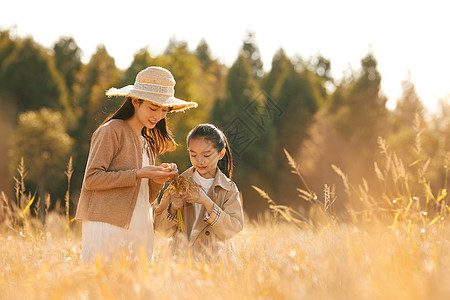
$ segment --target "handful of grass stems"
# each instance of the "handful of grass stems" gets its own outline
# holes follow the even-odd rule
[[[203,187],[195,182],[191,177],[188,178],[184,177],[177,173],[177,174],[172,175],[168,182],[169,183],[168,187],[164,191],[163,199],[165,199],[171,195],[175,193],[179,194],[181,192],[190,194],[201,191],[200,189],[204,191]],[[180,208],[178,208],[177,210],[178,232],[184,232],[184,225]],[[166,168],[166,171],[172,171],[172,168],[168,167],[170,168]]]

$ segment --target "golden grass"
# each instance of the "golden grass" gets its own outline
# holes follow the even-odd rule
[[[408,232],[407,226],[398,226],[395,231],[380,223],[373,223],[358,227],[347,224],[334,225],[320,231],[312,230],[299,231],[295,226],[266,217],[263,222],[247,224],[243,232],[237,235],[234,239],[240,262],[228,260],[208,263],[198,263],[188,260],[175,262],[165,255],[168,249],[166,240],[157,235],[155,243],[155,259],[153,263],[133,263],[124,259],[104,265],[85,266],[80,263],[79,256],[81,245],[78,224],[72,231],[70,240],[66,239],[64,218],[52,214],[46,226],[46,234],[39,239],[27,234],[0,234],[0,283],[1,299],[184,299],[211,297],[219,299],[446,299],[450,292],[450,228],[447,223],[422,233],[420,228]]]
[[[375,163],[374,170],[382,187],[377,197],[373,196],[366,180],[358,187],[351,184],[343,171],[334,165],[335,170],[342,178],[350,202],[358,203],[358,210],[349,204],[346,219],[334,214],[333,206],[336,199],[331,186],[325,185],[323,200],[309,189],[293,158],[286,152],[290,164],[307,189],[298,189],[300,197],[311,206],[307,214],[290,207],[279,205],[261,189],[254,187],[268,202],[274,214],[267,214],[256,221],[246,222],[244,230],[233,238],[236,248],[238,260],[227,257],[207,263],[186,259],[175,260],[171,258],[168,240],[156,234],[155,241],[155,259],[151,263],[144,258],[137,262],[128,260],[126,256],[108,263],[97,262],[89,266],[81,264],[79,257],[81,246],[80,224],[72,224],[68,232],[69,216],[50,212],[44,225],[34,221],[27,206],[34,197],[25,193],[22,179],[16,180],[17,206],[12,209],[3,207],[4,217],[0,221],[0,299],[201,299],[206,298],[225,299],[450,299],[450,230],[447,185],[433,194],[425,176],[428,165],[426,160],[415,162],[416,175],[412,176],[398,157],[390,151],[380,138],[380,148],[385,161]],[[6,202],[3,194],[0,204]],[[22,165],[22,175],[26,173]]]

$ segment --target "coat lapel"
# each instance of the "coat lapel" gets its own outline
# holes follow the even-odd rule
[[[208,225],[203,220],[206,214],[206,209],[202,204],[199,216],[199,218],[196,223],[191,235],[191,229],[194,221],[189,227],[184,226],[187,230],[186,234],[190,237],[189,241],[189,245],[192,246],[195,242],[199,235]],[[222,188],[228,190],[229,186],[228,180],[218,167],[216,177],[210,189],[207,194],[212,201],[217,204],[216,194],[217,195],[215,190],[219,188],[220,189]],[[187,219],[191,220],[195,220],[195,209],[193,204],[189,205],[190,210],[185,212],[190,214]],[[195,170],[192,166],[181,175],[192,177],[192,175]]]
[[[199,218],[196,223],[192,233],[190,237],[190,245],[192,245],[198,237],[199,235],[204,229],[207,225],[203,220],[203,219],[206,214],[206,210],[205,206],[201,205],[201,209],[200,211]],[[207,194],[210,199],[214,202],[215,202],[215,200],[213,196],[213,191],[215,188],[215,184],[214,182]],[[194,208],[194,213],[195,213],[195,209]],[[194,214],[194,219],[195,217],[195,215]]]

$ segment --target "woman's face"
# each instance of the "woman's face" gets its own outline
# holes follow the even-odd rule
[[[133,99],[133,104],[135,108],[135,116],[136,120],[144,126],[150,129],[154,128],[155,126],[160,120],[165,118],[169,109],[152,103],[147,101],[140,102],[139,100]]]
[[[188,149],[191,163],[200,175],[205,178],[214,178],[216,174],[216,170],[218,161],[223,158],[225,152],[225,148],[221,151],[214,147],[213,143],[203,138],[194,138],[189,141]]]

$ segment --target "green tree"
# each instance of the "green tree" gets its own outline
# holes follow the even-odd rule
[[[17,105],[14,100],[8,95],[7,91],[3,90],[2,84],[0,82],[0,104],[1,108],[0,113],[0,140],[3,141],[8,141],[12,130],[16,126]],[[9,173],[8,158],[7,160],[8,146],[6,142],[0,142],[0,190],[5,192],[7,196],[11,199],[13,194],[13,188],[12,177]],[[1,73],[3,72],[3,63],[11,54],[17,46],[16,40],[12,38],[9,30],[0,31],[0,77],[2,77]]]
[[[2,70],[2,65],[6,58],[14,51],[15,47],[17,47],[15,40],[11,38],[11,36],[9,30],[4,30],[6,31],[0,31],[0,70]]]
[[[279,169],[279,162],[276,157],[283,148],[279,143],[280,136],[278,128],[285,121],[284,114],[284,109],[280,105],[280,96],[286,80],[294,69],[294,65],[286,55],[283,49],[279,49],[273,56],[271,70],[262,78],[261,87],[267,94],[271,101],[275,103],[281,111],[274,111],[273,104],[269,102],[261,103],[260,113],[264,113],[264,127],[263,134],[255,143],[254,151],[249,159],[254,160],[256,165],[259,165],[258,172],[264,175],[271,184],[266,189],[274,191],[275,185],[272,183],[277,182],[278,172],[274,174],[274,170]],[[263,161],[267,161],[263,164],[257,164],[256,161]],[[273,159],[267,160],[267,157],[272,157]],[[261,178],[260,182],[264,182]]]
[[[275,54],[272,60],[271,70],[263,77],[261,85],[262,89],[266,91],[271,97],[276,98],[278,97],[281,89],[281,86],[292,68],[292,63],[290,59],[286,55],[284,50],[281,47]]]
[[[317,98],[321,101],[320,105],[326,104],[329,99],[327,91],[335,90],[335,83],[333,78],[331,74],[331,61],[319,54],[319,55],[310,59],[306,64],[306,68],[316,75],[314,76],[310,76],[313,85],[315,85],[315,92],[319,94],[317,94]]]
[[[255,34],[251,32],[248,32],[247,36],[244,41],[241,51],[241,54],[249,60],[251,67],[253,71],[253,74],[256,79],[261,79],[264,74],[263,68],[263,64],[262,62],[260,53],[258,48],[256,42]]]
[[[342,181],[332,169],[330,165],[336,165],[349,177],[351,181],[361,183],[362,178],[371,185],[378,183],[373,170],[374,162],[379,152],[377,141],[379,136],[385,136],[387,127],[387,110],[385,106],[386,98],[380,94],[380,88],[381,76],[376,68],[377,63],[373,55],[369,54],[361,60],[361,69],[356,72],[350,69],[345,72],[343,78],[329,99],[320,109],[314,122],[308,132],[308,137],[300,152],[299,159],[305,176],[310,179],[310,187],[317,192],[323,189],[324,184],[335,185],[337,198],[344,199],[338,204],[337,210],[345,209],[346,201],[346,195]]]
[[[60,72],[63,76],[70,96],[72,95],[73,90],[73,86],[76,80],[76,77],[82,66],[81,57],[82,52],[72,37],[62,37],[53,45],[54,56],[56,67]]]
[[[42,108],[38,111],[30,111],[19,114],[18,125],[11,136],[11,155],[10,164],[11,174],[17,167],[22,156],[29,167],[29,173],[28,177],[32,184],[37,187],[42,213],[45,192],[55,192],[56,196],[63,197],[66,187],[64,173],[66,166],[72,151],[73,139],[67,134],[64,121],[63,116],[60,112],[53,111],[47,108]]]
[[[80,79],[75,90],[75,103],[77,123],[70,131],[71,136],[74,138],[77,144],[76,152],[74,156],[74,174],[73,178],[74,186],[81,186],[82,178],[88,155],[90,139],[92,134],[105,118],[109,114],[108,107],[112,100],[107,99],[104,92],[115,85],[116,87],[120,77],[120,71],[116,68],[114,59],[108,53],[104,46],[99,46],[96,52],[91,58],[88,64],[83,66],[80,73]]]
[[[253,75],[253,71],[248,60],[244,55],[240,54],[229,70],[227,77],[227,85],[225,98],[216,100],[211,115],[211,120],[220,126],[224,126],[235,118],[241,113],[243,108],[256,96],[258,84]]]
[[[361,60],[361,70],[359,76],[353,80],[350,84],[342,83],[343,87],[338,88],[332,98],[332,101],[341,101],[342,103],[339,107],[332,103],[331,105],[336,111],[334,117],[334,121],[338,132],[345,137],[360,156],[361,159],[366,162],[365,167],[372,165],[374,160],[377,147],[377,140],[378,136],[383,135],[383,130],[387,114],[386,103],[387,99],[380,92],[380,88],[381,76],[376,67],[377,63],[375,57],[371,54],[369,54]]]
[[[311,58],[308,64],[308,68],[315,73],[321,78],[326,81],[332,81],[333,79],[331,73],[331,61],[319,54],[315,57]]]
[[[81,76],[82,77],[81,84],[80,94],[77,98],[77,102],[79,121],[79,127],[84,129],[84,138],[88,138],[92,133],[104,119],[106,115],[103,109],[105,105],[105,91],[118,83],[120,75],[119,70],[116,68],[114,59],[109,54],[104,46],[99,46],[96,52],[91,58],[88,64],[83,68]]]
[[[284,111],[282,121],[277,125],[280,147],[286,148],[289,152],[294,153],[298,150],[306,134],[306,130],[312,120],[312,117],[318,109],[318,104],[319,100],[314,90],[315,86],[311,82],[310,78],[316,76],[306,70],[300,73],[295,70],[295,68],[291,68],[289,73],[284,82],[277,102]],[[285,161],[285,156],[283,152],[283,158]]]
[[[213,60],[212,60],[209,47],[205,40],[203,38],[198,45],[195,51],[195,53],[197,56],[202,65],[203,70],[207,70],[210,66],[211,65]]]
[[[216,99],[211,113],[210,122],[223,129],[228,138],[233,155],[235,171],[232,179],[236,181],[245,199],[252,197],[253,192],[251,186],[242,184],[244,182],[250,182],[259,183],[258,179],[254,176],[258,164],[254,164],[254,160],[249,161],[248,158],[252,156],[254,144],[249,143],[252,139],[250,132],[245,133],[247,127],[252,126],[251,121],[245,115],[244,108],[257,96],[258,90],[258,83],[254,77],[252,68],[249,59],[241,52],[228,72],[226,84],[225,97]],[[256,210],[254,202],[243,200],[246,211],[256,212]],[[238,132],[244,132],[243,136]]]
[[[298,198],[296,188],[300,187],[304,189],[297,177],[290,173],[291,168],[284,152],[284,148],[295,158],[306,138],[308,130],[312,123],[315,115],[319,108],[319,104],[323,102],[321,95],[317,90],[322,87],[316,85],[317,79],[317,75],[305,68],[298,68],[292,64],[289,68],[289,72],[282,83],[279,95],[277,99],[277,104],[281,107],[283,114],[275,126],[274,136],[277,146],[274,155],[276,162],[276,172],[272,182],[276,183],[275,189],[276,193],[284,203],[298,203]]]
[[[20,43],[3,61],[0,76],[0,89],[16,101],[17,105],[19,111],[35,110],[43,107],[47,107],[59,110],[70,110],[67,95],[67,90],[62,77],[56,68],[52,57],[42,47],[38,45],[30,38],[20,42]]]

